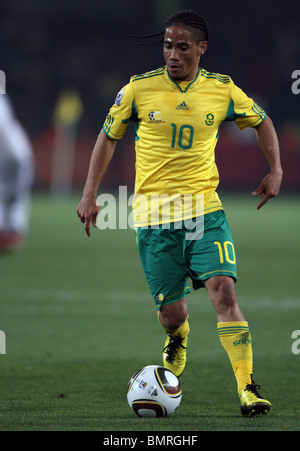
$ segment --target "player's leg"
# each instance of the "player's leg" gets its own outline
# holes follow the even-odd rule
[[[211,301],[216,311],[217,317],[219,338],[230,359],[237,382],[239,392],[249,384],[251,383],[251,374],[253,374],[253,365],[251,337],[248,325],[239,307],[233,279],[225,276],[216,276],[206,281],[205,284]]]
[[[231,277],[223,276],[222,275],[213,277],[205,281],[205,285],[212,303],[216,311],[218,324],[219,322],[236,321],[245,321],[243,314],[240,309],[236,293],[234,280]]]
[[[235,289],[236,273],[236,255],[232,237],[225,213],[221,210],[217,212],[205,215],[204,228],[204,233],[200,240],[189,242],[187,247],[190,277],[191,275],[195,289],[206,287],[217,314],[218,330],[220,340],[230,359],[237,381],[238,391],[242,401],[242,414],[248,414],[249,410],[254,415],[263,407],[267,411],[270,407],[269,401],[258,401],[257,386],[253,383],[252,340],[248,325],[240,309]],[[252,409],[254,403],[258,403],[253,413]]]
[[[185,297],[177,301],[167,305],[163,305],[158,314],[159,321],[166,332],[167,336],[163,352],[163,362],[165,367],[169,369],[178,377],[183,373],[186,363],[187,346],[189,330],[187,298]]]
[[[164,346],[163,357],[164,365],[172,371],[178,376],[182,373],[185,366],[187,337],[189,330],[186,296],[191,291],[187,283],[186,265],[184,256],[185,234],[183,230],[169,230],[161,227],[153,228],[138,228],[137,239],[139,252],[147,281],[158,311],[158,318],[167,335],[167,339]]]
[[[220,339],[230,358],[237,379],[239,391],[251,382],[252,366],[252,355],[251,338],[248,325],[239,307],[238,301],[235,289],[236,273],[236,259],[233,241],[229,226],[224,211],[219,211],[205,216],[204,229],[204,235],[200,240],[190,243],[188,247],[189,266],[191,274],[194,280],[194,287],[196,288],[202,284],[206,287],[212,303],[216,311]],[[242,344],[242,341],[246,343],[246,345]]]
[[[263,399],[257,391],[259,387],[255,385],[253,378],[253,362],[252,339],[248,324],[245,320],[239,306],[233,279],[225,276],[217,276],[209,279],[205,282],[208,293],[212,303],[216,311],[218,323],[218,332],[221,343],[227,353],[231,363],[237,383],[237,388],[241,403],[241,410],[243,415],[249,415],[266,414],[269,410],[271,405],[269,401]]]
[[[30,152],[29,144],[27,148],[22,139],[18,140],[22,135],[19,136],[18,129],[10,134],[15,136],[5,148],[5,152],[1,155],[0,186],[0,250],[12,250],[17,248],[22,242],[24,237],[27,235],[29,227],[30,201],[34,170],[33,165],[33,158]]]
[[[165,329],[167,331],[174,331],[180,329],[183,324],[184,324],[188,317],[188,311],[187,298],[185,295],[183,298],[177,301],[170,304],[164,305],[161,308],[159,312],[159,319],[161,324]]]

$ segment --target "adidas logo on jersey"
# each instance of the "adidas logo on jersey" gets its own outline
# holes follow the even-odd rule
[[[185,102],[184,102],[180,104],[174,109],[179,110],[189,110],[189,109]]]

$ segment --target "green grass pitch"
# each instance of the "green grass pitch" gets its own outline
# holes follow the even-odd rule
[[[256,201],[243,193],[242,197],[222,197],[236,245],[239,278],[237,289],[242,309],[250,325],[254,343],[255,380],[262,388],[261,393],[273,403],[269,417],[245,418],[240,416],[235,380],[227,357],[218,340],[215,314],[204,289],[189,295],[191,333],[188,352],[188,365],[181,379],[183,394],[181,406],[172,417],[161,419],[139,419],[128,407],[126,396],[127,383],[134,372],[147,364],[161,364],[161,353],[165,337],[156,317],[156,309],[149,293],[138,255],[133,230],[93,230],[90,240],[85,236],[83,227],[75,214],[80,195],[67,200],[57,200],[41,196],[34,196],[32,208],[32,223],[30,235],[24,249],[19,253],[0,256],[1,287],[0,310],[0,329],[6,333],[6,355],[0,355],[1,400],[0,415],[0,430],[5,431],[55,431],[206,431],[229,430],[287,431],[300,429],[300,356],[292,353],[292,332],[300,329],[300,234],[299,199],[282,196],[269,202],[260,212],[256,211]]]

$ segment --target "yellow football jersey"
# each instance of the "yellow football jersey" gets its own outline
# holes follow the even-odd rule
[[[130,121],[134,121],[135,127],[136,166],[135,197],[133,208],[135,226],[145,226],[187,219],[222,209],[222,205],[216,190],[219,183],[219,175],[215,160],[215,149],[218,139],[220,125],[224,121],[235,121],[240,129],[259,125],[266,117],[266,113],[235,84],[229,76],[209,72],[200,68],[197,78],[191,82],[175,82],[170,76],[166,66],[154,71],[132,77],[129,83],[118,93],[115,103],[110,110],[103,127],[104,132],[110,139],[117,140],[122,138]]]

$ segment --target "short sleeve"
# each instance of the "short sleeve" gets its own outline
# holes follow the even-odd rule
[[[245,93],[232,82],[231,91],[231,97],[225,121],[235,121],[241,130],[245,129],[249,127],[254,127],[260,125],[266,118],[266,112],[259,106],[255,103],[253,99],[249,98]]]
[[[124,135],[128,126],[129,122],[135,118],[134,99],[134,95],[131,83],[129,83],[121,89],[117,95],[114,105],[111,108],[107,116],[103,126],[103,130],[107,136],[111,139],[116,140],[120,140]]]

